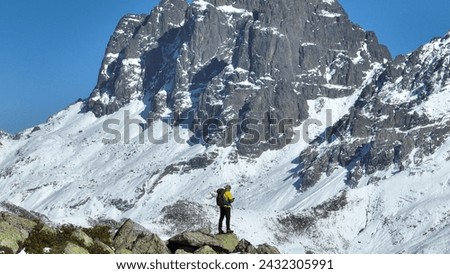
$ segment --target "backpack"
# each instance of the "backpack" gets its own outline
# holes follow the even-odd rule
[[[221,207],[225,206],[226,202],[226,200],[224,196],[225,190],[224,188],[221,188],[217,189],[217,191],[216,202],[217,206]]]

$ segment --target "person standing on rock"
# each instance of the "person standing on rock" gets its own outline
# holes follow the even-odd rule
[[[234,201],[234,199],[231,193],[231,186],[227,185],[221,194],[218,190],[218,203],[217,203],[220,208],[220,215],[218,227],[221,234],[225,233],[222,228],[223,223],[223,219],[226,218],[226,233],[233,233],[233,229],[232,231],[230,227],[231,211],[231,205]]]

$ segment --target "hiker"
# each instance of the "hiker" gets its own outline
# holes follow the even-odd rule
[[[223,189],[219,189],[218,192],[218,201],[217,203],[220,208],[220,214],[219,223],[218,227],[221,234],[225,233],[222,229],[222,227],[223,219],[226,218],[226,233],[233,233],[233,232],[230,227],[231,211],[231,203],[235,201],[230,191],[232,186],[228,185]]]

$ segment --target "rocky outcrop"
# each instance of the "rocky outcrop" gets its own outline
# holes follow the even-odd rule
[[[239,240],[236,234],[232,233],[228,234],[220,234],[212,235],[208,229],[191,232],[186,232],[175,236],[168,240],[168,247],[176,254],[194,253],[195,254],[227,254],[231,253],[254,254],[280,254],[278,249],[266,243],[258,246],[259,247],[254,247],[251,243],[244,239]]]
[[[339,121],[300,155],[301,170],[298,185],[303,191],[316,183],[323,174],[329,175],[335,170],[340,167],[347,169],[346,184],[353,188],[363,182],[368,183],[375,183],[382,178],[376,172],[384,172],[388,170],[393,174],[420,166],[425,157],[434,153],[444,142],[450,134],[450,120],[447,114],[448,108],[440,104],[448,97],[450,78],[450,34],[442,38],[438,38],[423,46],[408,56],[400,56],[372,79],[372,85],[365,88],[348,114]]]
[[[133,248],[131,249],[132,253],[137,254],[169,254],[171,253],[164,242],[155,234],[140,234],[136,240],[133,245]]]
[[[112,238],[110,232],[115,227],[99,226],[88,228],[76,227],[72,225],[65,225],[53,227],[43,223],[42,220],[29,220],[9,212],[0,212],[0,254],[13,254],[21,252],[36,254],[154,254],[218,254],[241,253],[278,254],[278,249],[267,244],[260,245],[256,248],[245,240],[239,240],[236,234],[225,234],[215,235],[211,234],[211,230],[207,228],[195,231],[187,231],[172,237],[167,242],[162,241],[160,237],[129,219],[125,220]]]
[[[69,242],[64,249],[64,254],[89,254],[88,250],[73,243]]]
[[[182,249],[188,252],[194,252],[201,247],[206,245],[218,252],[223,253],[227,251],[222,245],[218,239],[209,233],[204,231],[194,231],[192,232],[185,232],[181,234],[177,235],[173,237],[168,240],[168,246],[171,251],[174,252],[177,250]]]
[[[94,244],[94,240],[83,231],[80,229],[78,229],[74,231],[71,236],[78,242],[82,243],[83,246],[90,247]]]
[[[280,254],[280,251],[276,248],[270,245],[267,244],[257,245],[257,250],[258,254]]]
[[[145,228],[139,226],[131,220],[129,219],[124,222],[124,223],[119,229],[115,235],[113,241],[113,245],[114,245],[116,249],[126,249],[131,250],[133,247],[133,243],[135,242],[139,235],[146,232]]]
[[[276,2],[264,0],[239,1],[223,0],[194,0],[191,5],[182,0],[162,0],[149,15],[127,15],[119,23],[108,45],[96,86],[86,104],[87,110],[98,116],[112,113],[134,99],[143,100],[150,112],[142,114],[143,118],[158,119],[164,113],[171,112],[175,124],[187,123],[198,136],[190,141],[212,143],[229,146],[238,138],[238,149],[242,154],[257,156],[264,150],[282,147],[292,139],[289,129],[309,117],[307,100],[322,97],[336,98],[350,95],[363,85],[365,75],[377,63],[385,63],[391,59],[388,49],[378,43],[375,33],[365,31],[352,23],[338,2],[317,0],[311,1],[285,0]],[[274,124],[283,119],[290,119],[286,129],[275,130]],[[250,129],[247,122],[258,126],[259,135],[249,137]],[[213,129],[208,127],[209,122],[218,126]],[[240,130],[233,129],[239,124]],[[199,130],[198,123],[203,125]]]
[[[198,249],[194,251],[194,254],[217,254],[215,250],[212,248],[206,245],[207,246],[203,246]]]
[[[34,228],[37,224],[35,220],[31,220],[26,218],[21,217],[12,213],[6,212],[1,212],[0,215],[0,222],[1,222],[13,227],[18,228],[28,233],[30,233]]]
[[[244,239],[241,239],[235,248],[235,252],[239,253],[248,254],[258,254],[258,249],[251,244],[251,243]]]
[[[132,220],[128,219],[122,226],[118,231],[114,237],[113,244],[114,248],[118,250],[128,250],[135,254],[166,254],[171,253],[163,241],[156,235],[150,232],[143,227],[133,222]]]
[[[18,252],[21,244],[25,241],[28,236],[27,232],[19,228],[16,228],[6,223],[7,222],[0,221],[0,253],[12,254]]]
[[[215,237],[219,242],[221,246],[222,247],[230,253],[235,251],[237,246],[239,242],[239,240],[236,234],[232,233],[230,234],[221,234],[215,235]]]
[[[11,213],[5,212],[0,212],[0,252],[5,253],[17,253],[22,245],[29,236],[30,233],[38,223],[18,216]]]
[[[96,248],[93,251],[92,249],[94,248],[91,248],[91,253],[96,254],[115,254],[114,249],[106,244],[97,239],[96,239],[94,243],[94,244]]]

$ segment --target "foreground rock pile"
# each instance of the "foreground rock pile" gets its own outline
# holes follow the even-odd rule
[[[210,229],[184,232],[171,238],[167,241],[163,241],[160,237],[129,219],[117,226],[111,225],[98,225],[88,228],[77,227],[72,225],[64,225],[55,227],[47,225],[40,218],[29,215],[17,214],[9,212],[0,212],[0,254],[12,254],[24,252],[34,254],[167,254],[219,254],[238,253],[261,254],[276,254],[280,253],[275,247],[265,244],[254,246],[244,239],[240,239],[234,234],[224,234],[216,235],[212,234]]]

